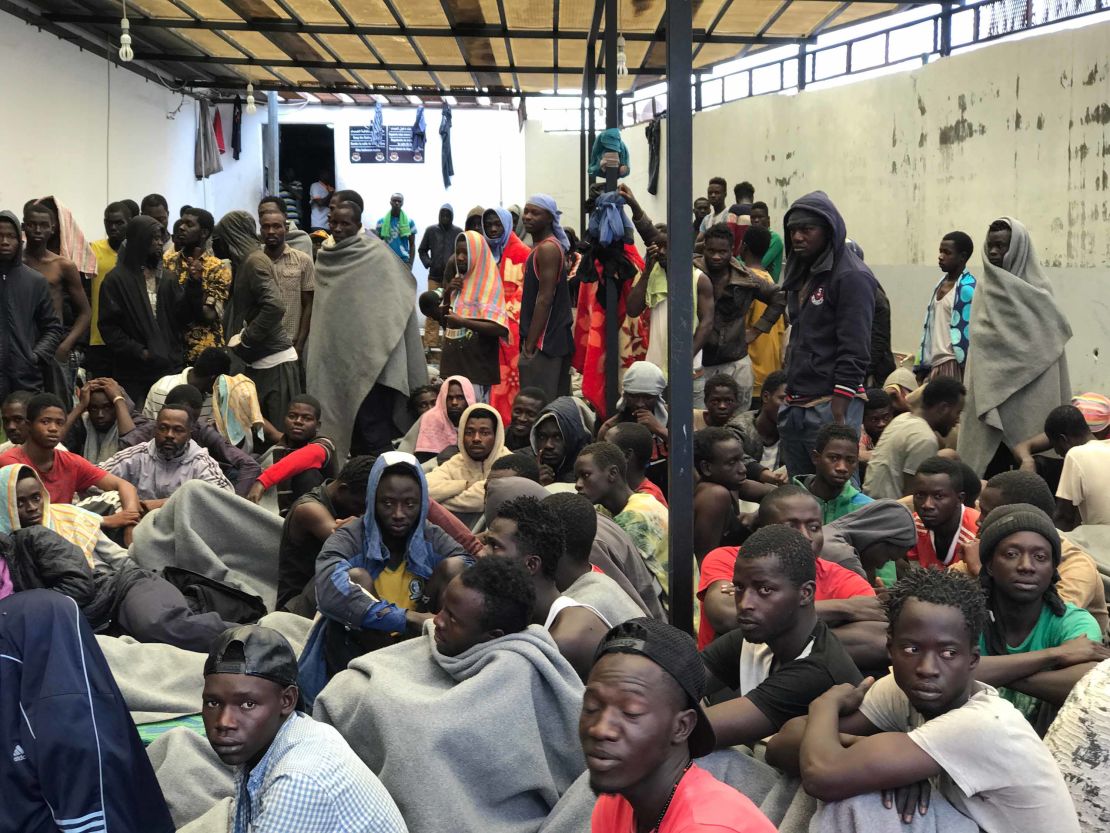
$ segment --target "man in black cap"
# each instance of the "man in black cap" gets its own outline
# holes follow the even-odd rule
[[[713,730],[699,703],[704,693],[706,676],[693,639],[673,626],[647,618],[636,618],[611,629],[601,643],[585,691],[578,731],[590,773],[590,786],[599,796],[592,815],[591,833],[653,830],[657,833],[705,831],[763,833],[776,829],[749,799],[693,764],[692,758],[710,753],[716,745]]]
[[[262,626],[247,625],[228,629],[214,642],[204,667],[203,718],[209,742],[222,762],[239,768],[232,833],[245,833],[249,830],[284,830],[302,833],[406,833],[406,825],[396,805],[377,777],[362,763],[335,729],[296,710],[299,699],[296,654],[279,632]]]

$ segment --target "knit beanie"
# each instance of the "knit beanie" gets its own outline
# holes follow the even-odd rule
[[[1059,565],[1061,558],[1061,542],[1059,534],[1052,521],[1044,511],[1030,504],[1018,503],[999,507],[992,511],[983,522],[979,532],[980,550],[984,564],[992,557],[999,543],[1005,538],[1013,534],[1024,531],[1035,532],[1047,540],[1051,548],[1053,564]]]

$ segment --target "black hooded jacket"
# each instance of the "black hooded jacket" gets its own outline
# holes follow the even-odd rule
[[[574,464],[582,448],[591,441],[590,434],[585,425],[578,405],[573,397],[566,396],[555,399],[543,409],[532,428],[530,439],[533,452],[538,455],[539,451],[536,439],[536,430],[540,423],[552,416],[556,421],[565,444],[564,456],[555,474],[557,482],[575,482]]]
[[[65,329],[53,306],[48,281],[38,272],[22,263],[21,224],[11,211],[2,211],[0,215],[0,223],[11,224],[20,240],[14,258],[8,262],[0,261],[0,401],[11,392],[20,390],[39,391],[43,389],[43,377],[40,364],[53,362],[55,350],[65,336]]]
[[[99,329],[113,357],[113,377],[120,381],[151,382],[182,369],[184,349],[183,328],[203,302],[201,282],[189,281],[183,286],[174,274],[160,273],[158,280],[156,313],[152,314],[143,269],[158,222],[141,214],[128,223],[126,249],[120,262],[108,274],[101,285],[99,303]],[[143,359],[144,349],[149,356]]]
[[[846,246],[846,228],[842,216],[825,192],[815,191],[796,200],[784,216],[784,224],[788,223],[792,212],[800,208],[816,213],[826,220],[828,244],[824,252],[808,264],[793,256],[786,263],[783,282],[791,331],[786,359],[787,394],[791,401],[803,401],[836,394],[853,398],[861,388],[870,369],[871,337],[877,282],[870,270],[859,257]]]

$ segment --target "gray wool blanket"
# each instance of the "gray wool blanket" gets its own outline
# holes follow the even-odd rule
[[[559,653],[548,633],[537,626],[476,646],[456,657],[443,657],[435,648],[431,621],[420,637],[362,656],[334,678],[315,701],[314,717],[336,727],[363,761],[376,773],[398,804],[411,833],[442,833],[447,830],[493,833],[535,833],[585,766],[577,731],[584,687],[571,666]]]
[[[392,417],[398,435],[411,425],[405,402],[413,389],[427,383],[427,369],[416,312],[416,281],[409,269],[384,242],[373,236],[358,234],[353,237],[321,246],[315,265],[316,284],[312,314],[315,326],[311,329],[307,346],[307,391],[321,401],[322,423],[335,444],[340,464],[347,459],[352,428],[360,405],[376,383],[398,392]]]
[[[981,476],[1002,442],[1010,447],[1042,432],[1045,417],[1053,408],[1070,401],[1071,392],[1065,348],[1072,335],[1071,327],[1055,300],[1051,282],[1041,268],[1029,233],[1019,221],[1003,216],[1011,228],[1011,243],[1000,268],[984,261],[972,301],[968,353],[964,382],[968,392],[956,447],[962,460]]]
[[[279,549],[282,525],[281,518],[254,504],[201,481],[190,481],[177,490],[163,507],[150,514],[136,527],[129,553],[133,560],[144,568],[155,570],[171,565],[186,569],[226,583],[261,598],[268,610],[273,610],[276,604]]]

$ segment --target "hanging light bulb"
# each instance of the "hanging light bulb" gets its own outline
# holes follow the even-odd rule
[[[121,30],[119,54],[119,59],[123,62],[131,62],[135,56],[131,46],[132,40],[129,31],[129,21],[125,15],[121,21]]]
[[[625,40],[623,34],[619,34],[617,41],[617,76],[628,76],[628,71],[626,55]]]
[[[257,108],[254,96],[254,88],[252,82],[248,81],[248,84],[246,88],[246,112],[249,114],[253,114],[256,112]]]

